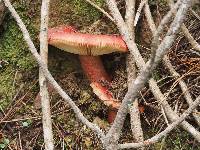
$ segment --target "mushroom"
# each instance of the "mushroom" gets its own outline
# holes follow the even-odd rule
[[[82,33],[76,32],[74,28],[70,27],[62,26],[58,26],[60,27],[51,28],[48,32],[49,44],[54,46],[62,50],[76,54],[83,55],[95,56],[112,53],[113,52],[128,52],[127,47],[121,36],[102,35],[98,35]]]
[[[116,111],[119,107],[121,103],[118,100],[114,99],[112,93],[101,83],[108,82],[112,82],[109,76],[105,70],[103,65],[101,61],[100,55],[107,54],[114,52],[127,52],[128,50],[126,45],[121,36],[105,35],[97,35],[77,32],[73,27],[69,26],[58,26],[60,27],[55,27],[48,30],[48,43],[53,46],[65,51],[76,54],[79,54],[79,57],[82,68],[87,77],[91,82],[90,86],[92,87],[93,91],[98,97],[99,99],[103,101],[105,105],[109,106],[108,119],[109,124],[115,119]],[[52,90],[52,87],[49,88]]]

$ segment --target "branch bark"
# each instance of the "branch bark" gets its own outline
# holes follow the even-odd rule
[[[126,8],[125,21],[129,29],[129,33],[133,38],[134,40],[135,36],[134,25],[135,12],[135,8],[136,0],[126,0]],[[113,20],[114,22],[114,19]]]
[[[141,124],[140,114],[138,100],[136,99],[130,108],[130,119],[132,134],[136,142],[142,142],[144,141],[143,132]],[[125,21],[128,27],[129,31],[129,33],[132,39],[135,40],[134,20],[135,16],[135,7],[136,1],[134,0],[127,0],[126,3],[126,8]],[[130,53],[128,53],[127,56],[126,63],[128,83],[128,90],[131,85],[131,83],[135,80],[136,76],[136,68],[134,56]],[[141,149],[143,149],[142,147]]]
[[[141,1],[138,8],[136,13],[134,22],[134,26],[136,26],[141,14],[143,8],[145,4],[145,2],[146,4],[148,0],[141,0]]]
[[[136,142],[142,142],[144,141],[143,132],[141,124],[140,114],[139,107],[138,99],[136,99],[133,103],[130,108],[130,119],[132,134]],[[133,82],[136,77],[136,71],[135,60],[132,54],[128,54],[127,59],[127,69],[128,83],[128,87],[130,87],[132,82]]]
[[[52,126],[51,117],[50,103],[48,89],[48,84],[44,74],[43,73],[41,68],[39,68],[39,75],[40,93],[41,98],[42,114],[43,131],[44,137],[45,149],[48,150],[52,150],[54,149],[53,136]],[[49,11],[49,4],[50,0],[44,0],[42,1],[41,12],[41,18],[40,37],[40,50],[41,60],[42,58],[46,66],[47,69],[48,60],[48,44],[47,33],[48,29]]]
[[[164,64],[168,69],[171,75],[176,79],[177,79],[183,93],[186,100],[190,107],[193,101],[189,91],[188,90],[186,83],[182,80],[184,79],[179,79],[177,78],[181,77],[179,73],[177,72],[176,71],[173,67],[168,57],[166,56],[164,56],[163,60]],[[200,118],[198,114],[197,115],[197,111],[196,108],[192,114],[196,121],[199,126],[200,126]]]
[[[152,144],[156,142],[160,139],[165,136],[171,131],[180,123],[188,117],[193,110],[200,104],[200,97],[199,95],[196,99],[188,109],[175,121],[171,124],[163,131],[153,137],[149,139],[144,141],[142,144],[142,142],[140,143],[132,143],[120,144],[118,149],[123,149],[134,148],[138,148],[142,146],[146,146]]]
[[[194,38],[190,33],[186,26],[183,24],[181,27],[181,29],[187,39],[192,46],[193,48],[194,49],[198,51],[200,51],[200,45]],[[168,3],[171,8],[174,4],[174,0],[168,0]],[[193,4],[197,3],[197,1],[194,1]]]

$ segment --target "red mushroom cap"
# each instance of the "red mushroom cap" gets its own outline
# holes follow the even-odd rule
[[[126,45],[121,36],[105,35],[98,35],[83,33],[78,33],[74,28],[66,26],[59,26],[61,27],[52,28],[48,30],[48,34],[49,44],[68,52],[81,55],[93,55],[91,56],[107,54],[114,52],[127,52],[128,50]]]

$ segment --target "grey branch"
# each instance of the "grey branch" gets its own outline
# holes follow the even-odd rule
[[[130,122],[131,124],[132,134],[136,142],[142,142],[144,141],[143,132],[141,124],[140,113],[138,104],[138,100],[136,99],[133,103],[130,108],[130,117],[131,121]],[[128,54],[127,59],[127,68],[128,88],[128,90],[131,85],[131,84],[134,80],[136,76],[136,69],[135,60],[132,54]]]
[[[134,26],[136,26],[141,14],[143,8],[145,4],[145,2],[146,4],[148,0],[141,0],[141,1],[138,8],[136,13],[134,22]]]
[[[164,56],[163,61],[165,65],[168,69],[169,70],[171,75],[173,75],[174,78],[177,79],[185,98],[187,102],[189,105],[190,107],[193,101],[189,91],[188,90],[187,86],[183,79],[178,79],[179,78],[181,77],[179,73],[177,72],[176,71],[173,67],[168,57],[166,56]],[[194,113],[192,113],[192,114],[196,121],[199,126],[200,126],[200,118],[198,114],[196,113],[197,111],[195,108]]]
[[[43,131],[44,137],[45,149],[50,150],[54,150],[53,135],[52,127],[51,116],[50,104],[47,81],[43,73],[41,68],[39,68],[39,75],[40,91],[41,101],[42,111],[42,115]],[[42,1],[41,12],[41,18],[40,37],[40,54],[47,68],[48,60],[48,41],[47,37],[49,14],[49,0],[44,0]]]
[[[167,115],[167,117],[171,120],[169,121],[173,121],[177,120],[178,116],[171,108],[166,99],[166,98],[161,92],[158,86],[155,81],[156,80],[150,79],[149,83],[150,85],[150,87],[153,93],[156,98],[161,104]],[[187,122],[185,121],[184,120],[181,124],[182,128],[189,132],[189,133],[194,136],[193,137],[199,141],[200,141],[200,133],[191,125]],[[155,30],[157,30],[151,14],[150,9],[145,9],[145,15],[148,16],[147,21],[152,32],[153,33],[157,31]],[[197,117],[196,115],[195,119]],[[187,91],[186,88],[185,90]],[[164,57],[165,59],[165,56]]]
[[[132,135],[136,142],[142,142],[144,141],[143,132],[141,124],[140,114],[138,100],[135,100],[130,108],[130,120],[131,118],[130,124],[131,122]],[[129,29],[129,33],[131,37],[135,40],[135,37],[134,24],[133,24],[135,16],[135,5],[136,1],[134,0],[127,0],[126,3],[126,8],[125,21]],[[126,64],[128,80],[128,89],[129,87],[136,77],[136,68],[134,56],[130,53],[128,53],[127,56]]]
[[[152,144],[156,142],[160,139],[165,136],[171,131],[179,124],[187,118],[185,117],[188,117],[193,110],[200,104],[200,97],[199,95],[196,99],[188,109],[174,122],[167,127],[166,129],[155,136],[147,140],[146,140],[142,143],[131,143],[121,144],[119,147],[119,149],[137,148],[141,147],[142,146],[146,146]]]
[[[198,51],[200,51],[200,45],[198,43],[190,33],[186,26],[183,24],[181,27],[181,29],[187,39],[192,46],[193,48],[194,49]],[[174,4],[174,0],[168,0],[168,3],[171,8]],[[196,2],[197,1],[192,2],[195,4]]]
[[[135,38],[134,35],[135,37],[134,32],[134,26],[133,22],[134,24],[135,12],[135,8],[136,0],[126,0],[126,8],[125,21],[129,29],[129,34],[134,38]]]
[[[101,12],[108,18],[112,21],[114,21],[113,17],[110,15],[103,9],[90,0],[84,0],[87,2]]]

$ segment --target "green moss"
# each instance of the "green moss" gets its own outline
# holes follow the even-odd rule
[[[101,12],[92,6],[84,0],[73,0],[75,1],[71,1],[71,3],[73,7],[74,14],[79,16],[82,19],[92,21],[98,20],[101,15],[102,15]],[[94,0],[94,3],[101,7],[103,6],[104,2],[104,0]]]
[[[8,68],[4,70],[4,71],[0,73],[0,100],[1,98],[0,105],[1,109],[4,109],[8,104],[11,98],[11,96],[13,92],[13,85],[12,87],[14,76],[14,70],[13,72],[11,67],[8,67]]]
[[[0,104],[1,108],[5,108],[8,103],[11,99],[13,94],[15,94],[15,86],[13,86],[13,82],[16,70],[21,71],[29,71],[35,67],[37,65],[28,49],[28,47],[24,41],[23,39],[23,35],[19,28],[14,19],[10,18],[7,15],[7,17],[4,24],[5,29],[3,33],[1,34],[0,39],[0,63],[1,61],[0,68],[0,97],[1,99]],[[32,37],[34,37],[33,40],[37,38],[35,30],[32,26],[30,17],[28,16],[27,12],[27,8],[24,6],[19,4],[17,5],[15,4],[16,9],[20,15],[28,29]]]
[[[7,62],[14,67],[17,67],[23,69],[30,69],[36,65],[36,63],[34,63],[34,59],[33,58],[28,50],[28,48],[23,39],[23,36],[21,32],[15,22],[16,21],[11,20],[7,25],[6,31],[4,33],[1,38],[0,47],[0,59]]]

